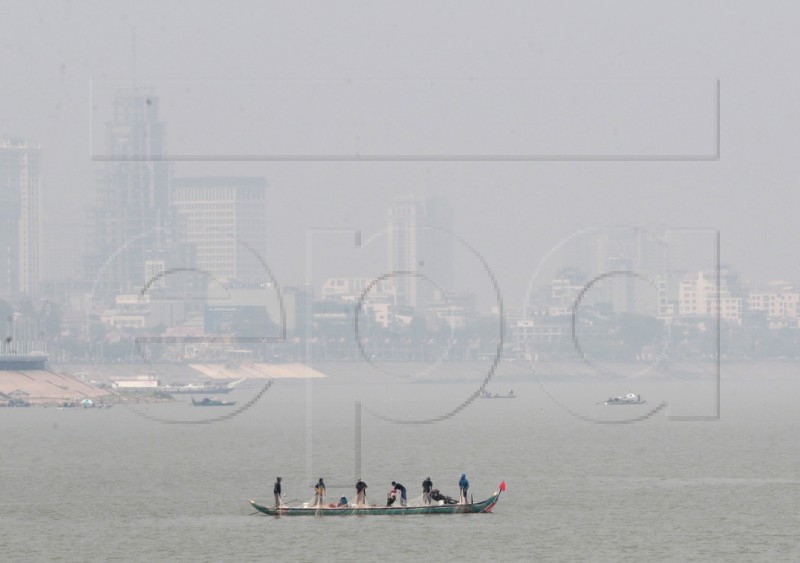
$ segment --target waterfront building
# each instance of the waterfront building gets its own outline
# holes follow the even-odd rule
[[[322,288],[322,300],[333,300],[358,303],[367,287],[375,281],[369,278],[351,278],[330,278],[325,281]],[[395,303],[397,295],[395,279],[385,279],[374,283],[365,297],[365,301]]]
[[[678,310],[681,317],[717,317],[717,283],[701,271],[696,274],[687,274],[680,283],[679,292]],[[721,278],[719,293],[719,317],[724,320],[734,322],[741,325],[742,319],[742,298],[732,295],[725,278]]]
[[[798,319],[800,316],[800,292],[790,285],[783,283],[776,283],[773,287],[766,291],[760,291],[752,292],[748,295],[747,302],[747,310],[753,312],[763,312],[769,320],[786,319]]]

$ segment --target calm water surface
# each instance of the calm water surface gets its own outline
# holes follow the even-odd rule
[[[714,412],[709,383],[643,383],[635,390],[610,382],[546,384],[546,391],[581,415],[608,420],[642,414],[664,399],[671,407],[644,421],[632,424],[595,424],[576,419],[552,401],[537,383],[493,384],[493,390],[505,392],[513,386],[518,400],[479,400],[453,418],[435,424],[397,425],[362,414],[362,457],[355,460],[355,399],[384,416],[406,418],[434,418],[458,406],[476,387],[467,384],[279,383],[255,407],[224,423],[199,425],[170,425],[151,422],[124,405],[108,410],[0,409],[0,555],[7,560],[351,560],[496,560],[501,561],[800,560],[800,382],[737,380],[723,383],[722,418],[719,422],[673,422],[665,415]],[[421,482],[428,474],[444,493],[456,497],[459,473],[467,472],[475,500],[487,498],[504,478],[509,487],[492,515],[343,518],[272,518],[251,512],[249,498],[270,502],[274,477],[281,474],[287,499],[310,500],[312,479],[325,476],[331,496],[353,496],[356,476],[367,481],[369,502],[382,503],[393,479],[406,484],[411,498],[421,494]],[[178,404],[140,406],[141,413],[170,419],[200,418],[226,412]],[[648,407],[602,407],[595,402],[632,390],[649,399]],[[230,397],[243,403],[249,393],[237,390]]]

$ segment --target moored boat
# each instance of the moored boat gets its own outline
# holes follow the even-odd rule
[[[502,394],[495,393],[493,394],[485,390],[480,396],[480,398],[491,399],[512,399],[516,398],[513,389],[506,394]]]
[[[226,384],[211,384],[207,383],[202,385],[193,384],[183,385],[171,385],[160,387],[159,390],[170,394],[225,394],[231,392],[234,388]]]
[[[629,393],[623,397],[619,396],[610,398],[602,404],[609,406],[628,405],[635,405],[644,404],[647,402],[641,398],[641,396],[633,393]]]
[[[196,401],[192,396],[191,400],[193,406],[232,406],[236,404],[235,401],[222,401],[214,398],[210,398],[206,397],[199,401]]]
[[[337,516],[370,515],[412,515],[490,513],[497,503],[501,493],[507,488],[504,481],[499,484],[499,490],[494,492],[488,499],[479,502],[463,504],[437,504],[417,506],[366,506],[360,507],[348,504],[344,506],[330,507],[310,507],[306,506],[296,507],[282,506],[278,508],[263,506],[250,499],[251,506],[262,513],[272,516]]]

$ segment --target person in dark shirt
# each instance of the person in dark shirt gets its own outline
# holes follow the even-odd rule
[[[432,498],[431,499],[432,483],[430,477],[426,477],[422,484],[423,494],[423,503],[430,506]]]
[[[458,502],[450,497],[442,494],[438,489],[433,489],[431,493],[431,498],[435,501],[439,502],[440,501],[446,504],[458,504]]]
[[[461,496],[461,503],[466,505],[468,497],[467,495],[469,487],[469,482],[464,474],[462,474],[459,481],[459,485]]]
[[[394,481],[393,480],[392,485],[394,489],[400,492],[400,503],[403,507],[407,506],[407,495],[406,488],[401,484]]]
[[[274,495],[275,503],[275,507],[278,508],[281,506],[281,495],[282,491],[281,484],[281,477],[277,477],[275,482],[273,491]]]
[[[357,495],[356,502],[357,506],[362,506],[366,505],[366,494],[367,484],[359,478],[358,482],[356,483],[356,487]]]
[[[318,482],[315,486],[315,492],[314,507],[322,507],[326,491],[326,487],[324,483],[323,478],[320,478]]]

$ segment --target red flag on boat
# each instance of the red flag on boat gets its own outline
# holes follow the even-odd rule
[[[500,491],[503,492],[506,490],[506,485],[505,481],[502,481],[499,487]]]

